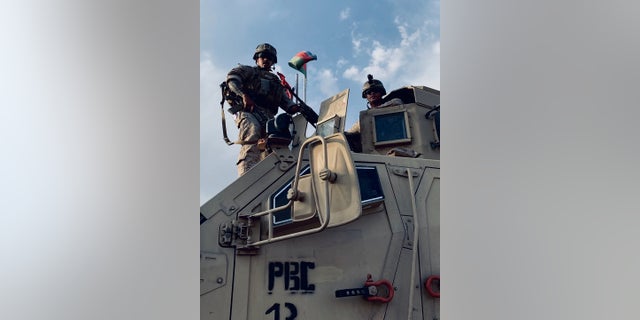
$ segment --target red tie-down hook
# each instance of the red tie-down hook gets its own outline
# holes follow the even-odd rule
[[[432,275],[427,278],[425,282],[425,287],[428,293],[433,297],[439,298],[440,296],[440,276],[438,275]],[[435,285],[436,283],[438,288],[436,292],[433,287],[434,283]]]
[[[336,290],[334,295],[337,297],[363,296],[369,301],[375,301],[385,303],[391,301],[394,295],[394,290],[390,281],[384,279],[376,281],[372,281],[372,276],[368,273],[367,278],[364,284],[364,287],[359,288]]]

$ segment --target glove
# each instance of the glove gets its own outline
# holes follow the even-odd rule
[[[287,113],[292,115],[300,111],[301,108],[299,104],[296,104],[292,105],[288,108]]]

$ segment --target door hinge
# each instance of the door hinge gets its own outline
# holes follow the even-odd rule
[[[219,227],[219,235],[218,240],[221,247],[231,248],[233,247],[238,249],[238,254],[245,255],[252,255],[258,253],[258,247],[251,245],[253,241],[252,237],[255,236],[259,238],[260,230],[260,223],[253,223],[250,217],[238,217],[240,218],[223,223]]]

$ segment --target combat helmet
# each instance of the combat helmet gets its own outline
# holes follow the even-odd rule
[[[362,91],[362,98],[365,99],[366,97],[366,91],[373,88],[377,89],[381,91],[383,96],[386,95],[386,91],[381,81],[373,78],[374,77],[370,74],[367,75],[368,80],[364,83]]]
[[[273,59],[272,59],[274,63],[277,63],[277,50],[273,46],[268,43],[262,43],[257,46],[255,52],[253,56],[253,60],[255,60],[258,58],[258,54],[262,52],[266,52],[273,56]]]

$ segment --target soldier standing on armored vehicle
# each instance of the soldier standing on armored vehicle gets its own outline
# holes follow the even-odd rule
[[[268,120],[274,119],[279,107],[292,115],[301,109],[287,94],[277,75],[271,72],[273,66],[277,61],[277,51],[273,46],[267,43],[258,45],[253,56],[256,66],[240,65],[229,72],[226,79],[226,83],[231,95],[235,95],[237,99],[232,99],[232,107],[230,111],[235,115],[235,123],[239,130],[239,139],[241,148],[237,163],[238,173],[240,177],[261,160],[261,150],[259,146],[260,140],[266,138],[266,124]]]

